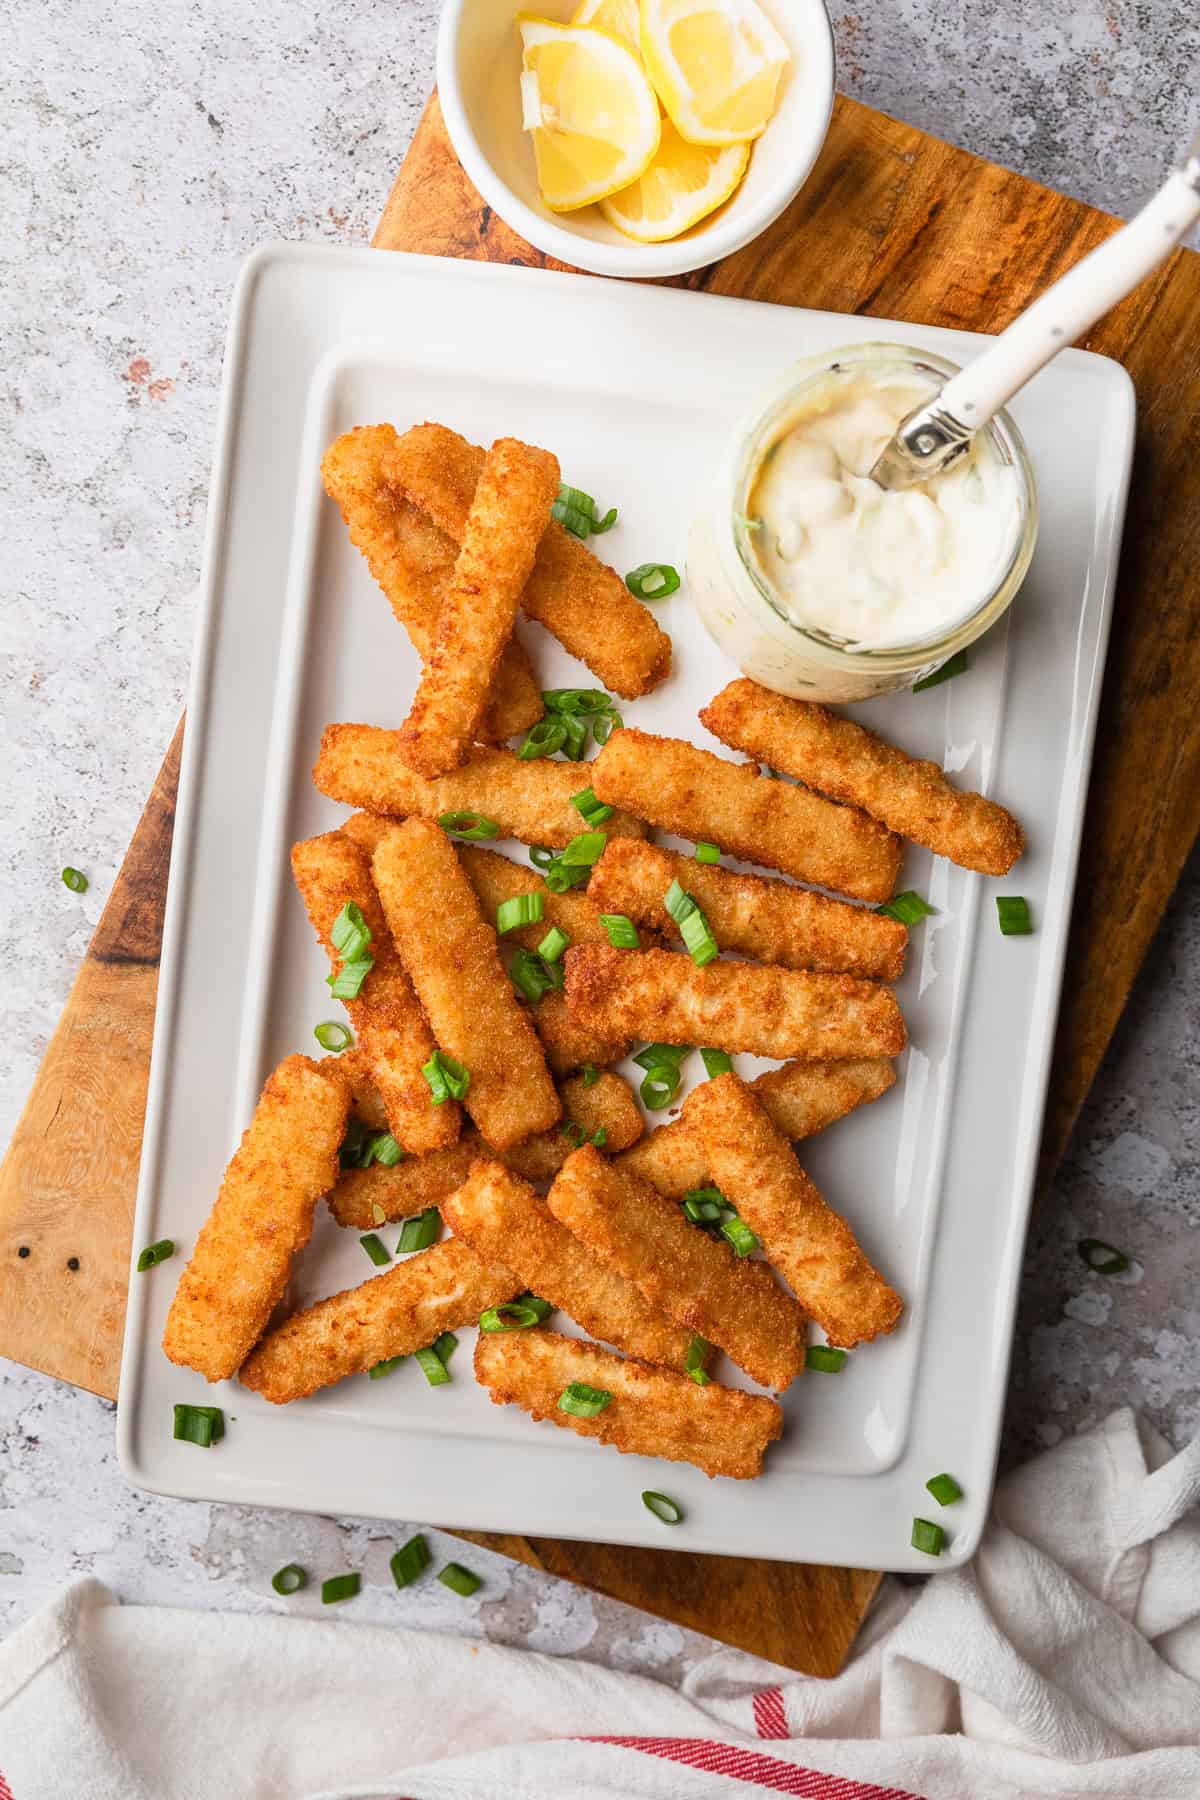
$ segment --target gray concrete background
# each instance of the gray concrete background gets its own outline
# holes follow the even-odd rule
[[[6,979],[0,1065],[0,1142],[10,1132],[178,716],[185,690],[225,320],[237,264],[252,246],[274,237],[354,243],[367,238],[431,82],[434,0],[345,0],[337,10],[289,0],[212,8],[150,0],[2,0],[6,53],[0,83],[0,240],[5,244],[0,629],[0,943]],[[1054,1442],[1125,1400],[1140,1406],[1178,1444],[1200,1426],[1197,1372],[1200,1187],[1196,1142],[1200,925],[1200,862],[1192,861],[1054,1191],[1030,1234],[1005,1443],[1007,1459]],[[327,1572],[361,1566],[369,1582],[353,1616],[456,1628],[674,1677],[708,1650],[706,1641],[473,1550],[488,1585],[467,1603],[434,1584],[397,1596],[385,1573],[393,1534],[376,1524],[177,1504],[128,1492],[113,1464],[111,1406],[11,1367],[0,1378],[0,1626],[23,1619],[73,1574],[96,1573],[129,1598],[209,1606],[270,1607],[270,1571],[292,1557]],[[882,0],[869,10],[834,6],[843,87],[862,99],[1090,201],[1124,213],[1148,193],[1187,134],[1198,43],[1193,9],[1165,0],[1087,0],[1066,11],[1023,0],[968,0],[949,11],[928,0]],[[1137,1259],[1129,1276],[1110,1282],[1085,1270],[1074,1246],[1082,1235],[1110,1239]],[[90,893],[76,899],[57,880],[66,861],[89,872]]]

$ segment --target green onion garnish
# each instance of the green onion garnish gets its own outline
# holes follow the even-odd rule
[[[916,693],[938,685],[965,672],[969,666],[966,650],[959,650],[936,670],[929,675],[913,683],[911,691]]]
[[[535,760],[550,756],[562,748],[567,735],[565,726],[559,718],[544,717],[529,730],[517,753],[520,760]]]
[[[547,848],[538,846],[530,846],[528,853],[530,862],[540,871],[546,871],[556,859],[555,852]]]
[[[613,807],[599,801],[592,787],[588,787],[571,797],[571,802],[590,827],[598,827],[612,817],[614,811]]]
[[[340,1053],[352,1046],[354,1040],[351,1032],[345,1025],[336,1021],[325,1021],[314,1027],[314,1036],[320,1047],[329,1052]]]
[[[658,1518],[664,1523],[676,1524],[682,1521],[684,1514],[678,1503],[663,1493],[651,1490],[645,1490],[641,1497],[644,1505]]]
[[[690,894],[685,891],[677,880],[673,880],[664,899],[665,908],[678,925],[685,944],[696,966],[703,967],[718,955],[718,946],[705,917]]]
[[[470,1597],[482,1584],[482,1578],[456,1562],[449,1562],[438,1574],[437,1579],[446,1586],[463,1597]]]
[[[670,564],[650,562],[641,564],[625,576],[625,585],[638,600],[653,601],[669,596],[678,590],[681,584],[681,578],[676,568]]]
[[[664,1063],[678,1070],[681,1063],[691,1052],[691,1046],[656,1043],[648,1044],[631,1058],[638,1066],[648,1070]]]
[[[586,1134],[582,1125],[573,1120],[567,1120],[560,1128],[562,1134],[577,1148],[584,1143]]]
[[[680,1070],[676,1064],[661,1063],[655,1065],[647,1071],[639,1090],[642,1101],[649,1110],[663,1110],[671,1104],[678,1092],[681,1082]]]
[[[519,1299],[485,1310],[479,1318],[479,1329],[486,1333],[495,1333],[525,1330],[540,1324],[544,1316],[535,1306],[523,1300]]]
[[[705,1369],[705,1364],[713,1346],[700,1334],[693,1334],[685,1355],[685,1369],[698,1385],[706,1385],[710,1379]]]
[[[344,962],[338,971],[326,977],[332,997],[344,1000],[356,999],[359,995],[364,981],[374,966],[374,960],[368,957],[354,962]]]
[[[322,1604],[333,1604],[354,1597],[361,1591],[361,1576],[357,1571],[326,1579],[322,1583],[321,1594]]]
[[[564,1390],[558,1400],[558,1408],[568,1414],[585,1419],[596,1416],[609,1405],[613,1397],[610,1391],[594,1387],[582,1382],[571,1382]]]
[[[578,762],[583,759],[588,742],[589,720],[571,713],[560,715],[559,722],[564,735],[563,751],[567,760]]]
[[[955,1503],[963,1498],[963,1491],[956,1479],[947,1473],[941,1473],[928,1480],[925,1485],[932,1496],[943,1506]]]
[[[577,688],[567,688],[555,690],[544,690],[541,696],[547,711],[560,715],[579,715],[592,716],[612,711],[614,703],[611,695],[604,690],[592,690]]]
[[[739,1257],[747,1257],[758,1247],[758,1238],[736,1213],[731,1217],[725,1218],[720,1227],[721,1234],[731,1246]]]
[[[626,915],[602,914],[598,916],[607,933],[610,945],[617,948],[634,949],[639,948],[639,939],[636,927]]]
[[[441,1216],[438,1208],[434,1205],[404,1222],[397,1245],[397,1254],[427,1249],[437,1240],[441,1227]]]
[[[136,1265],[137,1272],[142,1272],[170,1258],[175,1252],[174,1240],[162,1239],[148,1246],[139,1253]]]
[[[475,812],[467,811],[452,811],[439,816],[437,823],[451,835],[466,841],[483,841],[500,836],[500,826],[495,820]]]
[[[61,878],[64,884],[72,891],[78,893],[86,892],[89,886],[88,878],[78,869],[68,865],[61,872]]]
[[[682,1204],[685,1215],[692,1223],[704,1226],[719,1224],[727,1207],[723,1196],[716,1188],[701,1188],[687,1193]]]
[[[412,1584],[430,1565],[432,1558],[424,1534],[417,1533],[398,1549],[390,1559],[389,1565],[396,1587],[403,1588]]]
[[[390,1132],[382,1132],[375,1135],[370,1142],[370,1153],[371,1159],[386,1167],[396,1166],[404,1157],[404,1150]]]
[[[458,1344],[458,1338],[453,1332],[448,1331],[441,1333],[435,1341],[432,1347],[442,1362],[447,1368],[451,1358]]]
[[[545,963],[552,964],[559,961],[571,941],[569,935],[558,926],[552,926],[550,930],[537,946],[537,954]]]
[[[291,1563],[280,1568],[271,1578],[271,1585],[275,1592],[282,1596],[288,1596],[298,1591],[307,1585],[307,1574],[301,1565]]]
[[[599,1079],[599,1071],[595,1064],[589,1062],[584,1064],[580,1072],[584,1088],[588,1088],[596,1084]]]
[[[442,1104],[450,1097],[461,1101],[468,1090],[471,1072],[462,1064],[438,1049],[431,1058],[422,1068],[422,1072],[430,1088],[434,1104]]]
[[[359,1237],[360,1244],[373,1264],[379,1268],[387,1264],[392,1260],[390,1253],[376,1233],[370,1233]]]
[[[694,856],[697,862],[710,865],[719,864],[721,852],[718,846],[709,842],[701,841],[696,844]]]
[[[517,951],[509,967],[509,977],[513,984],[529,1003],[535,1005],[550,991],[559,984],[551,970],[556,970],[561,976],[561,970],[557,964],[547,965],[539,954],[522,949]]]
[[[847,1351],[826,1345],[813,1344],[806,1347],[805,1360],[805,1368],[819,1372],[836,1373],[841,1371],[847,1359]]]
[[[451,1378],[448,1370],[433,1345],[416,1350],[415,1359],[425,1375],[428,1384],[435,1387],[449,1383]]]
[[[510,897],[499,904],[496,916],[496,930],[498,935],[504,935],[510,931],[542,920],[544,908],[544,896],[539,891]]]
[[[1130,1258],[1117,1248],[1099,1239],[1085,1238],[1076,1244],[1079,1254],[1092,1270],[1105,1275],[1113,1275],[1124,1272],[1130,1265]]]
[[[551,1303],[537,1295],[527,1291],[518,1297],[518,1302],[533,1309],[537,1314],[540,1322],[544,1322],[555,1309]]]
[[[608,740],[612,731],[623,727],[623,719],[620,713],[613,709],[592,718],[592,734],[597,745],[602,747]]]
[[[370,1380],[377,1380],[383,1378],[392,1372],[405,1360],[405,1355],[398,1355],[379,1361],[368,1369],[367,1373]]]
[[[711,1078],[732,1070],[732,1061],[729,1054],[721,1050],[713,1048],[701,1048],[700,1052],[706,1073]]]
[[[224,1434],[224,1417],[222,1408],[176,1403],[174,1407],[174,1419],[173,1438],[203,1447],[209,1447],[222,1439]]]
[[[335,918],[330,928],[330,939],[335,950],[346,960],[354,960],[363,953],[372,939],[361,910],[355,902],[347,902]]]
[[[605,850],[608,835],[602,831],[587,831],[573,838],[561,853],[561,861],[567,868],[580,867],[592,867]]]
[[[939,1524],[915,1516],[913,1520],[911,1540],[912,1547],[932,1556],[941,1555],[945,1540],[945,1531]]]
[[[603,1148],[607,1142],[607,1132],[605,1127],[600,1126],[593,1133],[589,1141],[594,1147]]]
[[[590,875],[590,865],[568,866],[561,857],[555,857],[546,870],[544,878],[550,893],[559,894],[587,883]]]
[[[366,1169],[376,1162],[391,1167],[403,1159],[404,1151],[390,1132],[372,1132],[361,1119],[353,1116],[348,1121],[346,1134],[339,1149],[339,1164],[342,1169]],[[383,1222],[385,1215],[380,1214],[376,1222]]]
[[[1028,902],[1024,897],[997,896],[996,901],[1000,930],[1003,935],[1029,935],[1034,932]]]
[[[908,926],[916,925],[923,917],[936,913],[935,909],[914,891],[909,890],[896,895],[876,908],[877,912],[897,920]]]
[[[552,516],[574,535],[585,540],[589,535],[605,532],[615,524],[618,514],[615,506],[600,518],[593,497],[577,488],[562,483],[551,509]]]

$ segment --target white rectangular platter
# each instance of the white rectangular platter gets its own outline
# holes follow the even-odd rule
[[[1042,526],[1033,568],[1006,624],[973,649],[966,677],[855,709],[865,722],[1009,805],[1026,825],[1030,849],[1006,883],[989,882],[911,847],[900,877],[938,909],[914,934],[900,998],[912,1038],[893,1091],[801,1147],[802,1161],[907,1303],[898,1333],[855,1353],[837,1378],[807,1373],[785,1396],[786,1430],[757,1482],[710,1481],[693,1468],[622,1456],[492,1403],[471,1377],[472,1332],[462,1332],[449,1386],[431,1390],[411,1360],[381,1382],[359,1377],[284,1409],[229,1383],[217,1391],[165,1360],[158,1345],[174,1283],[269,1069],[336,1012],[323,980],[328,969],[289,881],[289,844],[344,817],[308,778],[325,722],[401,723],[417,676],[417,660],[320,486],[319,458],[331,437],[357,423],[441,420],[479,442],[513,434],[554,449],[567,479],[621,512],[599,552],[623,571],[649,559],[684,563],[686,527],[727,435],[758,392],[790,361],[847,342],[891,337],[968,361],[982,340],[962,334],[564,275],[379,252],[280,246],[252,257],[239,284],[231,324],[168,911],[134,1245],[172,1236],[180,1259],[131,1282],[118,1426],[121,1463],[135,1485],[181,1496],[782,1559],[929,1571],[908,1542],[913,1515],[936,1512],[923,1483],[948,1469],[966,1497],[941,1517],[951,1537],[943,1568],[973,1553],[990,1496],[1131,456],[1133,389],[1117,364],[1068,350],[1016,403],[1041,484]],[[736,671],[706,639],[684,585],[657,613],[674,640],[675,673],[651,698],[622,707],[626,721],[716,748],[695,714]],[[294,1298],[305,1301],[373,1276],[355,1232],[338,1232],[324,1211],[295,1276]],[[173,1401],[221,1403],[228,1433],[210,1453],[171,1439]],[[521,627],[544,687],[595,683],[536,626]],[[1000,936],[993,894],[1026,895],[1037,929],[1025,939]],[[645,1487],[666,1489],[685,1507],[686,1521],[669,1533],[639,1502]]]

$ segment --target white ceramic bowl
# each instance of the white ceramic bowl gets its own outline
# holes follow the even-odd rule
[[[772,223],[801,189],[824,143],[833,100],[834,58],[831,31],[822,0],[759,0],[792,51],[778,110],[754,149],[746,178],[730,202],[678,240],[644,245],[619,233],[594,205],[572,213],[552,213],[540,199],[531,142],[522,128],[519,84],[521,49],[515,14],[522,9],[564,21],[578,8],[576,0],[445,0],[438,38],[437,81],[445,122],[458,159],[490,208],[542,252],[595,273],[623,277],[666,277],[702,267],[742,247]]]

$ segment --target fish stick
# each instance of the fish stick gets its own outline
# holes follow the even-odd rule
[[[835,800],[860,808],[895,832],[968,869],[995,876],[1006,874],[1026,847],[1022,826],[1005,808],[977,793],[956,788],[936,762],[914,758],[856,723],[822,706],[778,695],[745,678],[730,683],[699,715],[706,727],[726,744],[767,762]]]
[[[545,1420],[628,1453],[690,1463],[709,1475],[751,1480],[760,1473],[765,1448],[782,1434],[782,1411],[774,1400],[711,1383],[698,1387],[688,1376],[621,1357],[592,1345],[542,1329],[506,1334],[480,1334],[475,1350],[474,1371],[496,1405],[515,1403],[537,1420]],[[561,1411],[558,1401],[573,1381],[610,1393],[612,1401],[590,1419]]]
[[[351,1115],[372,1131],[385,1132],[389,1129],[386,1113],[375,1079],[371,1062],[361,1045],[354,1045],[336,1056],[336,1067],[349,1086],[351,1095]]]
[[[726,1242],[711,1238],[646,1181],[609,1162],[589,1145],[572,1154],[555,1180],[546,1202],[552,1214],[591,1250],[639,1288],[649,1303],[684,1327],[716,1344],[759,1384],[783,1391],[802,1368],[805,1350],[805,1321],[799,1305],[777,1285],[765,1263],[739,1258]]]
[[[327,1196],[328,1208],[340,1226],[369,1232],[382,1223],[412,1217],[440,1204],[466,1177],[472,1161],[480,1152],[480,1139],[468,1129],[455,1144],[425,1155],[406,1158],[391,1167],[375,1163],[364,1169],[342,1170],[336,1185]]]
[[[589,1083],[577,1075],[563,1081],[559,1088],[563,1109],[563,1123],[546,1132],[537,1134],[501,1153],[492,1152],[510,1169],[532,1183],[551,1180],[578,1144],[599,1137],[599,1145],[611,1156],[636,1144],[643,1134],[645,1122],[628,1084],[618,1075],[605,1072]]]
[[[848,975],[821,974],[721,959],[698,968],[688,956],[660,949],[638,953],[590,944],[565,952],[566,998],[571,1016],[594,1031],[612,1036],[750,1052],[767,1057],[816,1061],[896,1056],[904,1047],[907,1035],[900,1010],[889,988]]]
[[[447,1201],[443,1212],[456,1237],[465,1239],[485,1262],[505,1261],[532,1291],[564,1312],[589,1334],[645,1361],[683,1370],[693,1335],[650,1306],[639,1289],[590,1252],[549,1210],[528,1183],[495,1162],[482,1157],[474,1163],[467,1181]]]
[[[631,700],[658,686],[671,671],[671,642],[643,603],[634,598],[619,575],[553,519],[544,533],[521,602],[524,612],[545,627],[611,691]],[[385,460],[385,476],[404,496],[422,508],[449,537],[461,541],[485,453],[445,426],[428,423],[414,427],[397,440]]]
[[[829,1063],[790,1062],[754,1078],[748,1085],[776,1128],[789,1140],[806,1138],[884,1093],[896,1082],[895,1070],[890,1061],[881,1058]],[[618,1166],[651,1182],[661,1193],[678,1202],[711,1179],[702,1139],[684,1116],[656,1128],[618,1157]]]
[[[238,1149],[226,1169],[216,1201],[199,1234],[169,1309],[162,1346],[170,1361],[193,1368],[211,1382],[229,1378],[253,1348],[285,1290],[294,1256],[310,1238],[316,1203],[337,1181],[338,1155],[350,1104],[350,1087],[332,1062],[319,1063],[295,1054],[280,1064],[269,1078]]]
[[[429,782],[408,768],[399,755],[398,732],[357,724],[336,724],[326,727],[312,778],[319,790],[334,800],[378,814],[434,820],[453,812],[476,812],[496,822],[500,835],[555,849],[564,847],[587,827],[570,799],[581,790],[581,768],[569,762],[546,759],[523,761],[511,750],[475,747],[462,767]],[[645,824],[618,810],[602,827],[608,835],[645,836]]]
[[[893,982],[902,975],[908,932],[900,921],[796,887],[781,880],[740,873],[643,842],[615,839],[610,841],[589,879],[588,900],[600,911],[627,916],[678,940],[682,934],[663,902],[673,880],[690,894],[704,913],[720,948],[788,968],[849,973]]]
[[[440,1047],[470,1071],[464,1106],[487,1140],[502,1150],[557,1123],[562,1111],[537,1036],[504,971],[494,930],[483,917],[474,892],[444,831],[423,819],[410,819],[381,842],[371,863],[384,913]]]
[[[390,1130],[404,1149],[420,1154],[445,1146],[459,1135],[460,1110],[452,1103],[436,1108],[421,1068],[433,1054],[435,1042],[384,917],[365,852],[338,831],[296,843],[291,854],[293,874],[310,919],[335,971],[342,966],[329,932],[345,904],[356,903],[372,936],[367,952],[374,960],[356,998],[344,1002],[383,1103]]]
[[[423,512],[389,486],[382,476],[382,458],[398,437],[391,424],[355,428],[332,442],[321,461],[326,492],[340,510],[352,543],[362,553],[373,576],[424,662],[433,653],[438,623],[458,553],[457,545]],[[477,733],[484,742],[500,742],[527,729],[543,715],[543,705],[539,688],[523,647],[514,639],[505,644]]]
[[[608,1068],[628,1055],[635,1041],[635,1034],[608,1029],[572,1012],[565,992],[557,990],[548,993],[529,1010],[549,1067],[557,1079],[589,1064],[599,1068]]]
[[[752,764],[734,764],[688,742],[627,728],[613,733],[590,769],[595,794],[606,803],[628,808],[652,824],[691,840],[715,842],[728,854],[859,899],[877,902],[888,899],[894,888],[903,850],[900,838],[858,809],[840,806],[798,787],[760,775]]]
[[[543,905],[541,921],[506,932],[504,942],[535,951],[553,926],[560,928],[572,943],[609,943],[608,934],[600,919],[600,911],[611,909],[594,904],[590,890],[568,890],[560,894],[553,893],[536,870],[523,868],[499,852],[471,844],[459,845],[459,856],[484,909],[485,916],[494,921],[498,907],[505,900],[524,894],[541,894]],[[639,934],[643,948],[658,942],[652,933]]]
[[[381,1275],[329,1297],[292,1316],[263,1340],[241,1367],[239,1380],[275,1405],[295,1400],[394,1356],[408,1355],[431,1344],[443,1332],[475,1324],[483,1311],[512,1299],[523,1286],[508,1269],[484,1264],[466,1242],[453,1238],[397,1263]]]
[[[866,1258],[846,1220],[829,1207],[752,1091],[731,1072],[697,1086],[685,1103],[681,1117],[700,1138],[711,1178],[760,1240],[765,1256],[784,1275],[801,1305],[823,1329],[832,1344],[849,1347],[893,1330],[899,1319],[903,1302]]]
[[[474,740],[506,645],[512,636],[521,595],[559,487],[559,466],[554,456],[510,438],[498,439],[486,457],[463,532],[458,558],[439,612],[435,645],[427,660],[408,716],[399,734],[399,753],[408,766],[429,780],[460,766]]]

